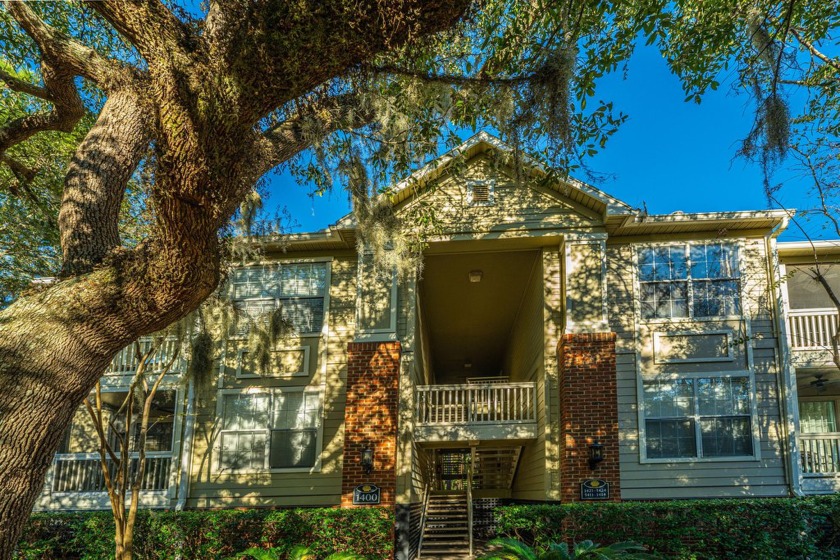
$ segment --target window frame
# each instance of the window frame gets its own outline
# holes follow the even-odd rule
[[[798,433],[803,436],[808,436],[832,434],[836,434],[840,433],[840,395],[821,395],[817,396],[799,396],[797,404],[798,413],[797,414]],[[833,432],[805,432],[802,426],[802,416],[801,412],[802,404],[810,402],[832,402],[833,406],[837,431]]]
[[[304,258],[285,260],[281,260],[259,263],[249,263],[234,270],[260,269],[264,271],[273,268],[278,272],[283,265],[292,266],[296,265],[321,263],[325,264],[324,292],[321,298],[323,302],[323,323],[318,331],[294,332],[294,336],[301,338],[316,338],[324,335],[328,327],[331,284],[331,273],[333,257],[323,258]],[[240,302],[273,302],[276,310],[281,301],[294,298],[286,297],[262,297],[238,298],[234,297],[235,284],[232,273],[227,282],[228,286],[226,288],[229,300],[233,303]],[[237,329],[232,329],[227,338],[231,340],[247,340],[248,332]],[[305,299],[317,299],[315,298],[301,298]]]
[[[755,461],[761,461],[761,447],[760,428],[758,422],[756,388],[754,372],[746,370],[737,371],[677,373],[670,373],[647,377],[639,376],[637,384],[637,398],[639,449],[640,463],[646,464],[736,462]],[[689,416],[679,417],[692,420],[694,424],[695,449],[696,455],[692,457],[684,457],[648,458],[647,453],[647,436],[645,407],[644,388],[645,383],[683,379],[711,379],[713,378],[746,378],[748,385],[750,430],[753,454],[749,455],[710,457],[705,457],[700,455],[702,448],[702,432],[700,422],[701,418],[717,418],[730,417],[731,415],[712,416],[708,415],[701,415],[698,407],[696,384],[692,396],[694,400],[694,413]]]
[[[271,351],[274,352],[280,352],[303,351],[303,370],[290,373],[285,373],[267,372],[263,374],[251,373],[243,373],[244,356],[252,351],[248,348],[238,348],[236,356],[236,371],[235,375],[236,379],[246,380],[257,379],[291,379],[295,377],[309,377],[310,373],[310,346],[306,345],[285,347],[284,346]]]
[[[216,416],[220,423],[217,441],[213,447],[214,454],[213,473],[244,474],[273,473],[313,473],[320,472],[322,467],[324,416],[325,409],[324,400],[324,392],[320,386],[299,386],[295,387],[255,387],[240,389],[221,389],[217,391]],[[226,397],[232,395],[246,395],[265,394],[269,395],[269,417],[272,415],[275,394],[300,392],[317,395],[318,399],[318,409],[315,418],[318,424],[316,428],[315,461],[312,467],[290,467],[284,468],[270,467],[272,421],[270,417],[269,423],[265,428],[248,430],[224,430],[224,409]],[[257,433],[265,433],[265,446],[264,463],[262,468],[249,467],[238,469],[234,469],[222,466],[222,449],[223,433]]]
[[[729,240],[704,240],[674,241],[634,244],[633,253],[633,273],[635,277],[634,286],[636,302],[635,306],[637,318],[640,322],[651,323],[697,322],[739,320],[744,317],[744,274],[743,266],[744,244],[743,239]],[[695,280],[691,275],[692,262],[691,257],[691,249],[696,246],[710,244],[731,245],[737,249],[737,276],[726,278],[736,280],[739,313],[722,315],[706,316],[694,316],[694,284],[705,279]],[[685,280],[676,281],[672,280],[657,282],[642,282],[641,277],[641,270],[640,263],[642,250],[663,247],[680,247],[684,248],[687,272]],[[642,285],[652,283],[665,283],[672,284],[679,282],[686,282],[686,301],[687,315],[683,317],[645,317],[642,308]]]

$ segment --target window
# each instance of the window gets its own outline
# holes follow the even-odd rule
[[[753,457],[752,417],[750,402],[750,383],[748,377],[697,377],[643,382],[646,458],[651,459],[684,459],[738,457]]]
[[[645,247],[640,249],[638,258],[641,302],[641,313],[643,318],[720,317],[740,314],[738,246],[730,244],[707,242],[701,243]]]
[[[276,309],[281,309],[281,317],[299,334],[319,333],[323,325],[327,270],[327,263],[322,262],[274,265],[239,269],[232,273],[232,298],[250,321],[258,320]],[[247,320],[237,328],[239,334],[247,333]]]
[[[837,424],[835,412],[835,403],[831,400],[823,401],[800,401],[799,405],[801,429],[802,433],[814,433],[816,434],[837,432]]]
[[[265,392],[228,394],[222,395],[222,425],[219,463],[220,469],[241,470],[290,469],[312,468],[316,465],[318,456],[318,437],[320,426],[320,399],[318,391],[307,391],[274,390]]]
[[[489,206],[494,204],[494,186],[492,182],[488,181],[472,181],[467,184],[467,203],[471,206]]]

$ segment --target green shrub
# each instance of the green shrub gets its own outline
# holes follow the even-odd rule
[[[812,560],[840,558],[840,496],[795,499],[686,500],[657,502],[583,503],[556,505],[528,505],[504,506],[496,509],[498,534],[517,538],[544,551],[550,542],[581,542],[585,540],[603,542],[638,541],[667,558],[701,560],[739,560],[747,558],[778,559],[807,558]]]
[[[393,513],[384,508],[324,509],[267,510],[263,509],[167,512],[143,511],[139,513],[136,525],[135,550],[138,558],[148,560],[222,559],[241,553],[250,548],[272,549],[284,559],[297,547],[306,546],[315,558],[325,558],[334,552],[353,552],[363,559],[388,559],[393,549]],[[16,558],[22,560],[95,560],[114,558],[114,526],[110,512],[83,512],[79,513],[39,513],[32,516],[19,544]]]

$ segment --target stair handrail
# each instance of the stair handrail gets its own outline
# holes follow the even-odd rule
[[[470,558],[474,558],[473,526],[473,509],[472,496],[473,474],[473,459],[475,454],[473,449],[471,459],[467,469],[467,482],[466,486],[467,502],[467,514],[469,543],[469,550]]]
[[[427,514],[428,504],[431,492],[430,487],[431,485],[427,483],[424,488],[424,494],[419,530],[419,538],[417,548],[417,557],[419,558],[423,543],[423,538]]]

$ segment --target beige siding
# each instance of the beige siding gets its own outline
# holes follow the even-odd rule
[[[775,337],[770,315],[767,276],[763,239],[742,240],[742,293],[743,321],[687,321],[660,323],[639,320],[637,288],[631,274],[635,269],[632,245],[611,245],[608,250],[610,327],[618,333],[618,386],[621,472],[621,490],[623,499],[647,499],[757,496],[786,496],[787,491],[781,447],[781,425],[777,386],[778,368]],[[759,438],[759,459],[746,461],[704,461],[642,464],[640,457],[638,394],[638,377],[651,378],[662,373],[744,371],[754,371],[755,389],[755,406]],[[719,330],[732,332],[731,359],[711,362],[703,361],[704,352],[710,351],[700,344],[695,348],[684,351],[682,357],[698,361],[679,362],[657,359],[654,349],[654,337],[657,332],[707,333]]]
[[[463,169],[449,175],[428,187],[421,197],[409,200],[398,211],[409,215],[416,210],[419,203],[435,209],[436,234],[474,234],[492,232],[499,235],[522,230],[589,228],[600,223],[600,216],[554,191],[523,181],[516,181],[513,171],[482,154],[468,161]],[[475,205],[470,203],[469,185],[472,180],[489,180],[494,182],[493,204],[489,205]]]
[[[330,264],[330,284],[325,333],[317,337],[302,337],[281,343],[293,347],[306,346],[310,348],[308,375],[279,378],[236,379],[236,361],[227,351],[220,368],[219,389],[238,389],[252,387],[314,387],[323,389],[321,468],[316,472],[278,472],[240,473],[218,472],[214,450],[219,430],[219,421],[216,417],[216,392],[199,396],[189,496],[187,507],[290,506],[298,505],[331,506],[340,504],[343,444],[344,408],[346,385],[346,350],[355,333],[356,259],[348,256],[335,258]],[[234,341],[234,349],[241,344]]]
[[[538,259],[534,265],[529,282],[525,290],[518,314],[511,332],[511,336],[504,361],[504,371],[512,382],[535,382],[542,386],[544,382],[544,354],[543,281],[542,262]],[[540,429],[540,436],[536,441],[526,444],[522,454],[513,487],[513,497],[527,499],[545,499],[545,476],[546,468],[544,431]],[[541,395],[538,399],[538,418],[541,426],[545,424],[544,399]]]

